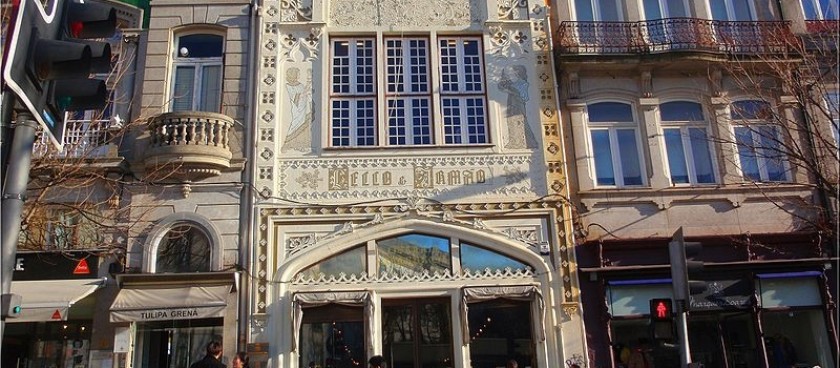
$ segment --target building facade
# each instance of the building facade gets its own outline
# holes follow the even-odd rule
[[[580,0],[552,3],[556,65],[561,81],[560,103],[571,165],[570,178],[578,225],[576,248],[591,367],[625,367],[634,350],[643,348],[656,366],[679,366],[679,356],[671,338],[653,341],[649,302],[655,298],[672,298],[668,243],[680,227],[688,240],[704,243],[699,259],[706,263],[701,277],[709,289],[689,298],[688,334],[693,361],[712,367],[771,367],[797,365],[835,367],[837,359],[836,280],[836,216],[831,215],[837,199],[821,189],[836,187],[837,140],[828,133],[837,110],[835,78],[814,79],[810,86],[826,93],[804,98],[798,81],[813,77],[801,72],[809,60],[821,62],[816,69],[836,74],[836,62],[812,58],[815,53],[827,56],[837,50],[802,47],[819,32],[836,37],[837,4],[805,1],[618,1]],[[824,107],[822,118],[809,121],[803,110]],[[815,151],[827,165],[821,166],[809,161]],[[818,152],[832,146],[831,157]],[[816,184],[824,176],[830,185]],[[799,68],[786,68],[793,61]]]
[[[587,360],[571,236],[567,191],[546,5],[540,1],[330,1],[264,1],[260,8],[255,114],[255,232],[251,257],[248,342],[253,365],[277,367],[352,367],[365,365],[369,356],[384,355],[388,367],[497,367],[514,358],[524,367],[557,367]]]

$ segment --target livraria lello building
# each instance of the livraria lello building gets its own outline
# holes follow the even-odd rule
[[[498,367],[515,358],[521,366],[559,367],[567,360],[585,362],[584,336],[578,292],[562,146],[546,4],[540,1],[497,2],[452,0],[366,1],[341,0],[321,2],[267,1],[261,5],[257,62],[255,151],[256,229],[252,253],[249,340],[276,367],[363,367],[370,355],[383,355],[389,367]]]

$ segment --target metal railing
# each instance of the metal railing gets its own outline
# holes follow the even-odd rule
[[[60,152],[56,152],[48,136],[43,131],[39,132],[33,147],[33,155],[37,158],[51,157],[62,158],[90,158],[103,157],[105,150],[97,149],[104,146],[109,142],[108,131],[110,124],[110,120],[106,119],[102,120],[67,120],[66,125],[64,139],[64,149]]]
[[[813,34],[832,34],[836,37],[839,32],[840,34],[840,20],[806,20],[805,23],[807,32]]]
[[[558,52],[569,54],[648,54],[678,51],[703,51],[719,53],[748,54],[785,52],[796,39],[790,29],[788,22],[780,21],[724,21],[690,18],[668,18],[655,20],[632,22],[596,22],[592,21],[562,22],[557,32]]]

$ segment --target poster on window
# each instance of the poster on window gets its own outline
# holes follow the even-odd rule
[[[89,340],[73,339],[75,340],[68,340],[65,346],[64,363],[65,361],[64,368],[88,368],[88,362]]]

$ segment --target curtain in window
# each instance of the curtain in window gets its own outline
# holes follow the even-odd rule
[[[172,107],[172,111],[188,111],[192,110],[193,95],[193,91],[195,79],[195,66],[177,66],[175,72]]]
[[[297,293],[293,295],[292,312],[293,329],[292,334],[293,337],[291,351],[297,351],[300,331],[303,319],[303,308],[308,307],[315,307],[330,304],[337,304],[349,306],[364,306],[365,310],[365,320],[368,325],[369,330],[373,331],[373,319],[374,307],[372,303],[372,294],[368,291],[350,291],[346,292]]]
[[[464,346],[470,342],[470,336],[468,318],[468,304],[502,298],[512,300],[531,301],[535,301],[539,309],[540,316],[536,328],[532,330],[535,335],[533,337],[534,341],[545,341],[546,338],[544,325],[546,313],[544,300],[539,290],[536,286],[531,285],[527,286],[498,286],[462,288],[463,295],[460,309],[461,315],[461,325],[463,342]]]
[[[211,65],[202,67],[202,77],[201,102],[201,106],[198,107],[200,111],[220,112],[221,88],[221,65]]]

